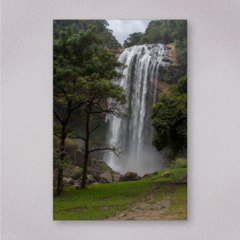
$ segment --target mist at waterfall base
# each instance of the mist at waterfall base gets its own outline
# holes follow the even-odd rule
[[[124,119],[118,118],[110,114],[106,116],[106,121],[109,121],[109,131],[107,136],[109,143],[114,143],[122,147],[124,154],[122,154],[118,157],[113,154],[105,153],[104,160],[113,170],[124,174],[129,171],[136,172],[141,176],[147,173],[151,173],[166,168],[166,164],[164,159],[155,149],[151,144],[153,136],[154,130],[151,126],[151,121],[149,117],[152,105],[156,104],[158,98],[157,83],[159,76],[158,69],[168,65],[168,63],[162,60],[169,58],[167,57],[168,49],[162,44],[148,44],[144,45],[131,47],[124,50],[119,57],[118,60],[128,67],[115,69],[124,75],[124,77],[114,83],[123,87],[124,90],[127,97],[128,118]],[[112,98],[108,101],[111,107]]]

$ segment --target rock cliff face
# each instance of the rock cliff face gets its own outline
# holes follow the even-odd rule
[[[167,47],[168,51],[167,55],[168,57],[168,59],[163,60],[169,62],[169,65],[165,67],[159,67],[159,73],[157,81],[157,89],[159,89],[158,95],[161,95],[163,91],[164,92],[168,92],[168,90],[171,84],[176,84],[178,79],[178,73],[177,54],[174,43],[164,45]]]
[[[167,67],[166,65],[163,67],[159,66],[159,72],[157,80],[157,83],[158,95],[162,94],[162,92],[167,92],[171,84],[176,84],[178,79],[177,79],[179,74],[177,73],[179,72],[178,68],[179,66],[177,62],[177,54],[174,43],[170,43],[165,45],[168,51],[167,54],[167,58],[163,60],[164,62],[169,63],[170,63]],[[116,54],[117,59],[119,57],[124,50],[124,48],[120,49],[110,49],[109,51],[115,54]],[[153,75],[151,79],[152,83],[155,84],[156,80]]]
[[[118,58],[123,51],[125,49],[123,48],[119,49],[109,49],[109,51],[115,54],[116,54],[116,58]]]

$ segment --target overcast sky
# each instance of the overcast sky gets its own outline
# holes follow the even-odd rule
[[[151,20],[107,20],[109,24],[108,28],[112,30],[113,30],[113,34],[119,42],[120,43],[123,45],[124,39],[125,41],[128,37],[130,33],[131,34],[135,32],[145,32],[146,29],[148,25]]]

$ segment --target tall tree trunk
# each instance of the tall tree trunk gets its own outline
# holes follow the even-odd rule
[[[86,188],[86,183],[87,173],[87,169],[88,157],[88,153],[87,155],[85,150],[84,164],[83,173],[82,183],[81,188],[82,189]]]
[[[58,178],[57,193],[59,196],[63,191],[63,169],[58,169]],[[62,130],[61,145],[61,151],[64,151],[65,141],[66,135],[65,130],[65,126],[62,126]],[[65,154],[61,154],[62,158],[61,160],[63,161],[64,155]]]
[[[86,128],[86,134],[85,149],[84,162],[83,175],[81,189],[82,189],[86,188],[86,184],[87,172],[87,167],[89,152],[89,135],[90,137],[89,126],[90,114],[88,113],[87,112]]]
[[[64,170],[60,169],[58,171],[58,179],[57,194],[60,195],[63,191],[63,180],[62,182],[63,175],[63,171]]]

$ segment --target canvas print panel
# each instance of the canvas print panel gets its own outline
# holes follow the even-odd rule
[[[53,220],[187,220],[187,20],[53,20],[53,27],[53,154]]]

